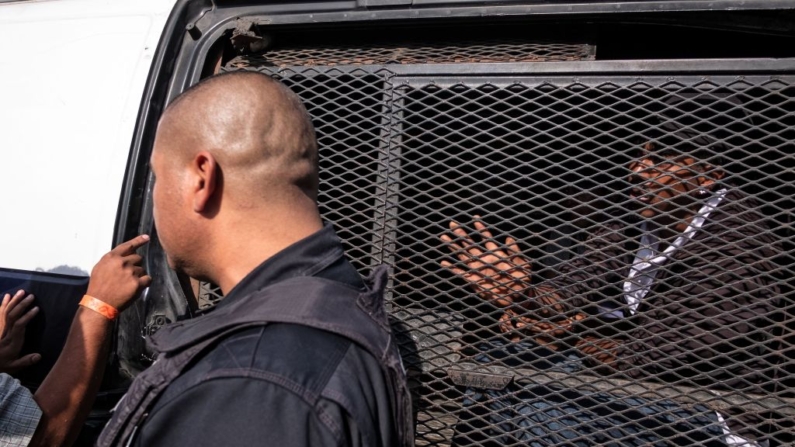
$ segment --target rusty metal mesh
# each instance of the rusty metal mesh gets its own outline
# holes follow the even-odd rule
[[[382,44],[341,43],[337,42],[324,46],[313,44],[279,47],[278,45],[258,57],[242,56],[229,62],[227,67],[236,68],[269,65],[280,67],[297,66],[317,66],[409,64],[455,63],[520,62],[533,62],[593,60],[596,47],[585,44],[551,43],[528,42],[520,39],[511,39],[466,41],[461,39],[454,41],[393,43],[388,41]]]
[[[638,446],[643,445],[790,445],[795,415],[795,309],[792,217],[795,120],[795,77],[709,77],[601,76],[582,78],[522,77],[463,80],[460,76],[411,77],[380,69],[299,68],[283,70],[250,62],[246,66],[279,78],[303,97],[318,129],[321,165],[320,203],[324,218],[334,223],[356,267],[365,271],[382,261],[394,266],[388,299],[414,393],[418,445]],[[649,234],[657,234],[662,244],[651,255],[655,275],[645,293],[637,292],[649,270],[628,277],[641,245],[650,246]],[[474,279],[491,274],[521,279],[479,287],[439,263],[446,260]],[[465,263],[474,247],[491,255],[507,250],[510,262],[479,265]],[[450,232],[449,222],[459,222],[473,244]],[[478,234],[474,216],[491,230],[491,235]],[[539,335],[545,325],[561,334]],[[531,263],[519,270],[519,253]],[[700,227],[676,225],[695,221],[703,217]],[[509,251],[514,237],[521,253]]]

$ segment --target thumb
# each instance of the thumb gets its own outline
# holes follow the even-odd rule
[[[37,353],[26,355],[10,363],[7,368],[8,371],[11,372],[17,371],[33,365],[41,360],[41,355]]]

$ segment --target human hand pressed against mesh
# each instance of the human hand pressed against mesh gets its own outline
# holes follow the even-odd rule
[[[569,334],[575,323],[584,319],[585,315],[579,311],[569,316],[558,292],[548,287],[531,287],[531,263],[521,253],[515,239],[507,237],[504,245],[498,245],[490,231],[480,220],[480,216],[474,216],[474,226],[478,233],[479,245],[461,225],[454,221],[450,221],[450,228],[455,238],[442,234],[441,239],[468,269],[458,267],[447,261],[441,261],[441,265],[467,280],[478,295],[482,298],[506,309],[499,321],[499,329],[516,342],[526,335],[545,345],[552,345]]]
[[[441,265],[467,280],[475,292],[482,298],[500,307],[508,307],[522,300],[530,285],[531,275],[531,263],[522,255],[514,238],[506,237],[504,245],[498,245],[490,231],[480,220],[480,216],[474,216],[474,226],[483,245],[476,243],[463,227],[455,221],[450,222],[449,226],[456,240],[444,233],[440,238],[450,249],[454,256],[459,259],[466,269],[458,267],[447,261],[441,261]]]
[[[12,373],[39,361],[41,357],[39,354],[31,354],[18,358],[24,340],[26,326],[38,313],[38,307],[29,308],[33,303],[34,295],[28,295],[24,290],[19,290],[13,296],[5,294],[0,305],[0,373]]]

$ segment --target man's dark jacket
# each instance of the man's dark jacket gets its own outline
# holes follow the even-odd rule
[[[773,331],[781,297],[776,284],[774,258],[780,254],[777,242],[759,213],[757,204],[735,191],[730,191],[712,212],[694,238],[677,251],[659,270],[650,291],[640,303],[635,314],[631,315],[623,298],[622,286],[627,277],[638,247],[639,234],[628,234],[626,225],[615,223],[602,227],[591,236],[583,255],[564,267],[559,277],[547,282],[562,294],[570,309],[596,308],[595,304],[606,299],[621,305],[627,318],[612,322],[607,326],[620,327],[626,332],[612,335],[613,339],[623,341],[616,353],[616,369],[635,379],[655,379],[692,386],[711,386],[764,394],[771,392],[763,385],[783,378],[773,354],[775,335]]]
[[[137,431],[133,446],[173,446],[268,445],[280,447],[303,446],[397,446],[397,440],[389,393],[378,361],[364,349],[345,337],[300,325],[275,323],[236,332],[222,340],[169,386],[158,399]],[[239,283],[217,307],[222,308],[267,286],[295,277],[315,276],[341,282],[358,289],[364,287],[360,276],[344,257],[340,242],[329,225],[322,230],[289,247],[260,265]]]

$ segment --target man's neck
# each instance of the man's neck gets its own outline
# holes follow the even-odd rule
[[[246,276],[258,266],[291,245],[313,234],[322,229],[322,222],[319,217],[295,219],[296,215],[289,218],[254,220],[250,218],[245,223],[238,221],[236,225],[229,225],[226,232],[228,236],[220,238],[215,259],[213,263],[215,272],[214,279],[225,296]],[[260,225],[251,225],[258,221]]]

